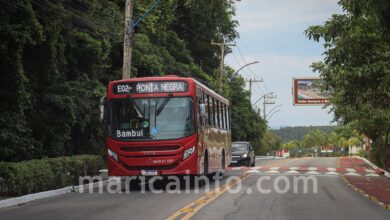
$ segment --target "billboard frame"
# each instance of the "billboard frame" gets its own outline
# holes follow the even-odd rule
[[[318,77],[294,77],[292,81],[293,85],[292,91],[293,101],[293,105],[296,106],[324,106],[330,104],[330,102],[329,98],[315,98],[303,99],[308,103],[303,103],[298,101],[298,81],[301,80],[319,80],[322,78]]]

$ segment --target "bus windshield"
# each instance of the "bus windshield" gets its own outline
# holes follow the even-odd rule
[[[108,135],[113,138],[126,141],[143,140],[165,140],[182,138],[192,135],[194,132],[194,110],[192,97],[173,97],[170,95],[166,97],[135,99],[114,99],[109,102]]]

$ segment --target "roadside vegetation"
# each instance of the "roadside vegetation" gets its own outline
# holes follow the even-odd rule
[[[319,72],[332,96],[332,110],[337,121],[344,125],[348,124],[354,128],[361,134],[368,136],[373,142],[369,157],[385,169],[390,169],[390,42],[390,18],[388,14],[390,7],[389,1],[385,0],[340,0],[339,4],[344,10],[343,14],[333,16],[322,25],[312,26],[307,29],[305,33],[309,39],[324,43],[325,52],[323,61],[312,64],[313,70]]]
[[[20,161],[44,158],[84,154],[105,155],[103,128],[99,121],[99,99],[105,95],[107,83],[112,80],[119,80],[122,76],[122,59],[124,16],[124,0],[43,0],[18,0],[12,1],[4,0],[0,9],[1,18],[0,25],[0,68],[2,72],[0,86],[3,99],[0,105],[0,161]],[[133,37],[133,60],[132,71],[136,77],[165,75],[170,74],[193,77],[217,90],[220,58],[219,47],[211,45],[211,40],[218,42],[231,42],[239,36],[235,29],[238,23],[234,20],[235,9],[232,1],[218,0],[214,1],[168,0],[160,3],[156,9],[135,29]],[[259,143],[265,131],[266,124],[251,107],[248,92],[244,90],[245,80],[232,69],[227,68],[224,80],[223,95],[231,101],[231,111],[233,140],[244,140]],[[136,1],[133,18],[140,18],[155,1],[154,0]]]
[[[45,158],[38,160],[32,160],[20,162],[0,162],[0,197],[18,196],[26,194],[50,190],[56,189],[67,186],[79,185],[79,176],[90,176],[99,175],[99,169],[104,166],[104,162],[103,158],[99,156],[83,155],[53,158]]]
[[[307,132],[301,139],[291,139],[285,142],[281,145],[281,149],[289,149],[290,155],[291,157],[306,156],[347,156],[352,154],[352,153],[367,157],[368,152],[371,145],[366,138],[366,137],[350,126],[334,126],[330,132],[325,132],[321,130],[317,129],[312,129]],[[331,152],[321,152],[321,148],[331,147]],[[351,148],[355,148],[357,152],[352,152]]]

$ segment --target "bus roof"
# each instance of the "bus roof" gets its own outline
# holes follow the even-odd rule
[[[195,83],[195,84],[199,86],[212,96],[221,100],[226,104],[230,104],[228,100],[211,89],[198,81],[196,79],[188,77],[180,77],[176,75],[167,75],[165,76],[161,76],[143,77],[126,79],[111,81],[110,84],[115,84],[121,82],[135,82],[154,81],[168,81],[173,80],[177,81],[178,80],[182,80],[190,82],[191,81]]]

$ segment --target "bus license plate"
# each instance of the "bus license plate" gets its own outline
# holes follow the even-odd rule
[[[158,175],[158,171],[156,170],[141,170],[141,175],[146,176],[154,176]]]
[[[237,161],[232,160],[231,163],[237,163]]]

